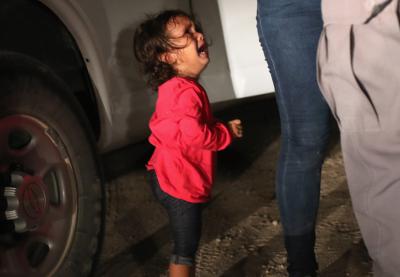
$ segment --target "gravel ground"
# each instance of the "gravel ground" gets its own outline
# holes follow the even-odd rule
[[[206,277],[211,276],[286,276],[286,263],[280,222],[275,195],[274,182],[276,161],[279,149],[279,129],[278,116],[274,99],[270,97],[258,97],[233,104],[216,107],[218,117],[224,120],[240,117],[244,123],[245,137],[219,155],[217,180],[213,192],[213,198],[204,210],[203,219],[204,223],[201,244],[198,252],[196,276]],[[171,244],[169,240],[168,226],[165,212],[154,199],[146,181],[146,174],[143,165],[152,150],[146,142],[104,156],[107,179],[107,222],[105,230],[105,239],[97,276],[167,276],[166,271]],[[320,270],[320,276],[349,276],[360,277],[371,276],[371,264],[361,238],[359,230],[352,211],[343,166],[337,131],[334,130],[331,143],[323,169],[320,207],[317,228],[317,243],[316,248]]]

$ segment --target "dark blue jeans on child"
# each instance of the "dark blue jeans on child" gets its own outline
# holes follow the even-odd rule
[[[257,26],[259,37],[274,83],[281,124],[281,150],[277,168],[276,188],[288,259],[288,271],[290,277],[307,276],[316,276],[317,264],[314,251],[316,218],[319,204],[321,169],[329,137],[330,117],[330,111],[319,90],[316,77],[316,54],[319,37],[322,30],[321,5],[320,0],[258,0],[257,7]]]
[[[150,183],[153,193],[156,198],[166,210],[168,214],[170,227],[171,229],[174,246],[170,260],[171,263],[190,266],[194,265],[195,257],[198,247],[201,235],[201,230],[202,222],[201,217],[203,204],[199,203],[192,203],[179,199],[173,197],[161,190],[157,177],[154,170],[149,172]]]

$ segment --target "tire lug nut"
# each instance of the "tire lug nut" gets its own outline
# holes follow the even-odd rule
[[[8,197],[6,198],[7,204],[7,210],[15,210],[17,209],[19,205],[19,201],[17,197],[13,196],[14,197]]]
[[[20,174],[12,173],[11,176],[11,182],[14,187],[18,187],[23,183],[23,179],[24,180],[22,175]]]
[[[18,215],[16,210],[9,210],[5,211],[5,218],[8,220],[14,220],[18,219]]]
[[[14,225],[14,228],[17,233],[23,233],[27,231],[27,225],[25,220],[21,219],[18,219],[13,221]]]
[[[16,195],[16,188],[14,187],[5,187],[4,190],[4,196],[7,197],[15,197]]]

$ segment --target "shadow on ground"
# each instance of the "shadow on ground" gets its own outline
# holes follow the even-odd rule
[[[279,150],[279,139],[280,135],[279,118],[274,97],[270,95],[215,105],[215,116],[224,121],[240,117],[244,126],[244,138],[234,142],[232,146],[219,153],[217,178],[212,199],[204,211],[203,246],[217,239],[265,206],[276,206],[274,185],[275,173],[275,166]],[[167,265],[170,246],[169,231],[164,211],[154,200],[146,183],[144,165],[152,153],[152,146],[145,141],[103,156],[105,173],[109,186],[109,206],[108,225],[105,252],[96,276],[156,276],[163,276]],[[250,253],[229,266],[221,276],[262,276],[257,273],[271,258],[274,252],[283,250],[281,233],[277,233],[269,240],[267,245],[260,246],[254,254]],[[357,243],[338,258],[321,272],[321,276],[347,276],[345,275],[330,275],[334,272],[346,272],[340,269],[360,252],[365,253],[361,243]],[[320,221],[329,220],[328,216],[339,206],[348,204],[347,192],[340,189],[333,189],[329,194],[332,202],[321,201]],[[338,132],[332,121],[333,130],[327,156],[337,155]]]

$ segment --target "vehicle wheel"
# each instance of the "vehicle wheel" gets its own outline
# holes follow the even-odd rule
[[[6,204],[4,216],[0,216],[3,231],[0,235],[0,276],[12,277],[17,276],[87,276],[90,272],[98,244],[102,215],[102,199],[103,189],[97,166],[93,140],[87,123],[78,105],[61,81],[48,70],[35,62],[12,55],[0,55],[0,172],[5,176],[10,175],[8,184],[0,191],[1,197]]]

